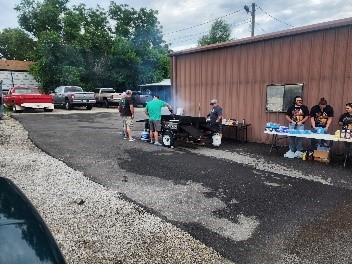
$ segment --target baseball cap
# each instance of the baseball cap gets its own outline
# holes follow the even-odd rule
[[[210,105],[216,104],[217,102],[217,100],[216,99],[212,99],[210,102]]]

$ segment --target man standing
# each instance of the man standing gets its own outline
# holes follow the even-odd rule
[[[155,95],[154,94],[153,100],[149,101],[147,104],[145,108],[145,113],[149,116],[150,134],[150,143],[159,146],[163,145],[161,144],[158,142],[159,131],[161,131],[161,109],[166,106],[172,114],[172,109],[170,105],[167,103],[161,100],[159,100],[159,96]]]
[[[212,106],[212,109],[208,116],[210,119],[210,127],[213,133],[219,133],[221,137],[222,135],[222,109],[215,98],[210,101],[210,105]]]
[[[126,90],[126,94],[124,98],[122,98],[119,104],[119,112],[123,119],[124,137],[124,139],[129,139],[129,141],[133,141],[135,140],[132,136],[132,131],[134,115],[134,109],[133,102],[131,97],[132,95],[132,91],[130,90]]]
[[[325,133],[328,130],[330,126],[334,115],[334,111],[332,107],[331,106],[327,104],[327,101],[324,97],[320,99],[319,103],[311,108],[310,114],[311,120],[312,132],[316,133],[318,127],[324,128]],[[312,137],[311,142],[311,150],[316,150],[317,148],[317,144],[318,140]],[[321,140],[321,144],[323,145],[325,144],[324,140]]]
[[[294,99],[293,103],[287,110],[285,118],[289,121],[289,130],[304,130],[304,124],[307,120],[309,117],[309,111],[307,107],[308,106],[303,105],[303,101],[301,96],[296,96]],[[302,138],[298,137],[289,137],[290,141],[289,146],[289,151],[283,155],[285,156],[283,157],[292,158],[302,158],[303,152]]]

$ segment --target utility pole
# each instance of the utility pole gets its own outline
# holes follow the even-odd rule
[[[255,22],[255,3],[252,3],[252,8],[251,12],[249,8],[246,4],[244,7],[244,8],[247,13],[251,13],[252,18],[251,33],[252,38],[254,36]]]

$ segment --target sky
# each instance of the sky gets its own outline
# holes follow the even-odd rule
[[[158,11],[158,19],[162,28],[164,39],[167,43],[171,43],[170,48],[175,51],[196,47],[198,41],[203,35],[208,34],[212,24],[217,19],[221,19],[227,22],[231,27],[231,39],[239,39],[246,38],[251,36],[251,13],[247,13],[244,8],[246,4],[252,11],[252,3],[255,3],[255,35],[260,35],[289,29],[304,26],[351,17],[352,17],[352,0],[258,0],[254,1],[242,0],[167,0],[146,0],[142,1],[132,0],[124,1],[113,1],[119,4],[126,4],[138,10],[142,7]],[[18,27],[17,18],[18,13],[13,8],[22,1],[18,0],[0,0],[0,30]],[[107,11],[111,0],[70,0],[68,6],[84,3],[88,7],[97,7],[98,4]]]

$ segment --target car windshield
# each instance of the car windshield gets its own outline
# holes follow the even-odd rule
[[[115,91],[113,90],[104,90],[101,92],[108,93],[115,93]]]
[[[65,93],[68,92],[82,92],[82,88],[80,87],[65,87],[64,91]]]
[[[39,90],[36,88],[28,88],[22,87],[24,88],[20,87],[22,88],[15,88],[13,93],[16,94],[40,94]]]

